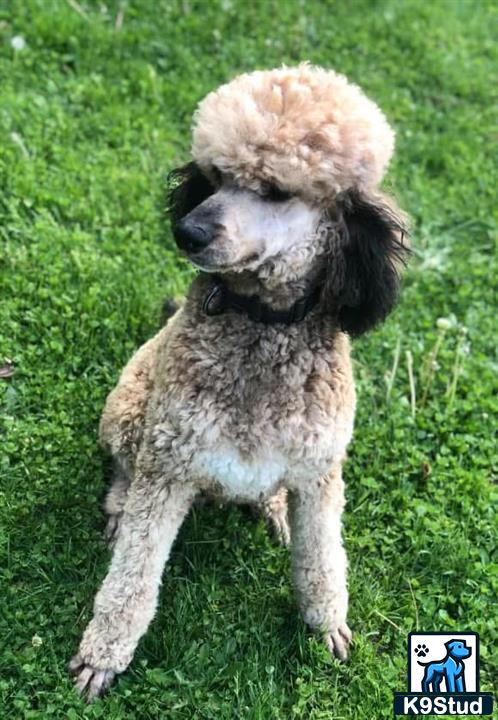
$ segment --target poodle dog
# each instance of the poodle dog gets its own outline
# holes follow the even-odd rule
[[[192,162],[173,173],[169,210],[176,244],[201,272],[192,282],[185,302],[164,327],[133,356],[107,400],[100,424],[100,439],[114,459],[116,475],[104,506],[109,515],[108,534],[115,541],[110,569],[95,599],[94,613],[70,666],[79,691],[92,701],[130,664],[137,644],[154,616],[162,573],[178,529],[200,492],[260,505],[275,526],[282,541],[291,544],[296,597],[305,622],[321,634],[331,653],[346,661],[351,635],[347,622],[346,556],[341,539],[341,518],[344,502],[341,468],[353,430],[355,391],[351,367],[349,336],[358,336],[385,318],[395,303],[406,252],[404,216],[377,188],[393,152],[394,134],[380,109],[342,75],[306,64],[244,74],[206,96],[194,115]]]

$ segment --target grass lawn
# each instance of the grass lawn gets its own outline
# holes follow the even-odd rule
[[[406,634],[412,630],[474,630],[481,634],[481,690],[492,690],[498,674],[498,593],[496,449],[492,431],[496,416],[497,203],[498,168],[497,145],[498,5],[494,2],[403,0],[265,0],[131,0],[127,2],[80,0],[0,0],[0,368],[9,359],[15,364],[13,377],[0,379],[0,578],[0,718],[213,719],[363,719],[392,718],[392,693],[406,688]],[[354,345],[359,401],[355,439],[346,468],[347,500],[345,539],[350,561],[350,622],[356,638],[349,666],[332,660],[298,617],[291,589],[289,556],[243,508],[199,509],[191,513],[177,541],[164,580],[159,611],[131,666],[106,699],[87,709],[74,692],[64,666],[76,648],[110,557],[102,537],[106,461],[97,445],[97,423],[104,399],[131,353],[158,327],[162,299],[184,290],[192,272],[178,257],[159,211],[166,171],[188,158],[190,118],[196,103],[205,93],[237,72],[305,59],[341,70],[380,103],[398,131],[397,155],[386,184],[412,216],[414,253],[400,306],[382,328]],[[412,359],[416,407],[411,404],[407,354]],[[450,320],[448,330],[437,326],[438,317]]]

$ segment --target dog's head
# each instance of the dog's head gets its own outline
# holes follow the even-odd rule
[[[467,647],[464,641],[458,640],[451,640],[445,644],[449,655],[456,659],[464,659],[470,657],[471,653],[471,648]]]
[[[290,282],[308,278],[322,285],[321,303],[323,311],[334,315],[343,329],[359,335],[386,316],[396,301],[401,266],[405,252],[403,215],[375,189],[393,152],[394,135],[380,110],[342,76],[306,65],[243,75],[205,97],[194,117],[193,162],[173,172],[169,204],[175,241],[196,266],[210,272],[249,272],[268,281]]]

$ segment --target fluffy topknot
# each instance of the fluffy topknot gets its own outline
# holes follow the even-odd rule
[[[192,155],[195,161],[208,173],[214,167],[231,174],[239,184],[256,190],[265,182],[275,183],[283,189],[301,194],[311,200],[326,201],[347,190],[370,191],[381,181],[394,149],[394,133],[380,109],[342,75],[306,63],[293,68],[283,67],[279,69],[242,74],[210,94],[200,103],[194,116]]]

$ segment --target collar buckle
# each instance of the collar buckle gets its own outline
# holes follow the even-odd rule
[[[202,309],[205,314],[210,317],[216,316],[222,314],[225,310],[225,297],[224,286],[221,282],[216,282],[206,295],[202,304]]]

